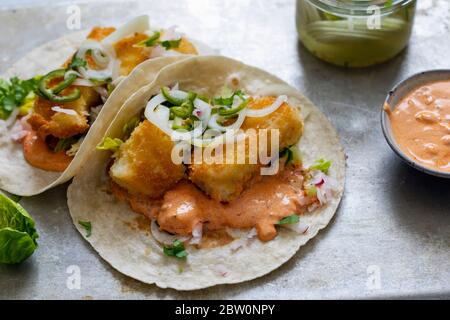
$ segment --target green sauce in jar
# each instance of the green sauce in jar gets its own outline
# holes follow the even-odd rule
[[[297,11],[296,16],[299,38],[308,50],[321,59],[336,65],[348,67],[365,67],[383,62],[393,57],[403,50],[407,44],[411,34],[416,4],[416,0],[297,0]]]

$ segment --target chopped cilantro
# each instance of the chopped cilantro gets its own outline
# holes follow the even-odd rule
[[[83,221],[79,220],[78,222],[86,231],[86,237],[90,237],[92,233],[92,226],[90,221]]]
[[[36,91],[39,81],[41,77],[37,76],[27,80],[22,80],[17,77],[14,77],[8,80],[0,79],[0,119],[6,120],[12,112],[16,107],[20,107],[25,101],[28,96],[32,93]]]
[[[166,256],[180,258],[185,258],[188,254],[188,253],[185,249],[183,242],[179,240],[174,240],[172,246],[165,246],[163,247],[163,251]]]
[[[79,57],[74,56],[68,67],[68,69],[75,69],[80,67],[84,67],[84,69],[87,65],[87,61]]]
[[[169,40],[161,41],[160,43],[166,50],[175,49],[173,48],[178,48],[180,46],[181,38],[177,40]]]
[[[134,45],[136,47],[150,47],[155,45],[158,44],[158,41],[160,37],[160,32],[156,31],[148,38],[142,41],[141,41]]]

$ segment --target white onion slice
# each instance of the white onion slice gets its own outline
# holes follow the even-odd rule
[[[116,42],[132,34],[137,33],[143,33],[150,29],[149,19],[148,15],[141,15],[129,21],[120,27],[115,31],[104,39],[103,38],[102,43],[107,43],[111,44]]]
[[[308,231],[309,227],[307,224],[300,222],[297,223],[292,224],[288,224],[280,225],[283,227],[291,230],[299,234],[304,234]]]
[[[196,121],[194,125],[195,125],[194,129],[190,131],[182,130],[173,130],[172,134],[171,136],[173,141],[189,141],[202,135],[203,131],[203,126],[202,121]]]
[[[97,85],[87,79],[77,78],[73,83],[73,85],[78,86],[80,86],[93,87]]]
[[[115,51],[113,47],[109,45],[104,45],[100,42],[88,39],[83,42],[77,52],[76,56],[80,58],[85,59],[86,51],[91,50],[93,55],[98,51],[98,55],[103,54],[104,60],[108,59],[108,63],[104,63],[105,68],[98,70],[91,69],[88,67],[79,67],[78,71],[81,75],[83,77],[87,79],[105,79],[110,77],[114,79],[113,72],[117,69],[116,64],[117,64]]]
[[[157,242],[168,245],[172,245],[175,240],[178,240],[182,242],[186,241],[190,238],[187,236],[172,235],[164,231],[160,230],[159,226],[156,224],[156,220],[152,220],[151,223],[151,233]]]
[[[240,113],[239,111],[238,117],[234,123],[228,126],[223,126],[218,123],[218,121],[221,116],[217,113],[211,116],[209,123],[208,121],[208,126],[213,129],[225,132],[226,131],[231,129],[238,130],[242,125],[247,115],[247,109],[243,109]]]
[[[163,29],[163,33],[161,37],[161,41],[165,41],[167,40],[171,41],[173,40],[177,40],[181,39],[182,35],[182,34],[176,31],[177,26],[172,26],[168,28],[164,30]]]
[[[11,127],[15,122],[18,115],[20,111],[20,108],[14,108],[10,115],[5,121],[4,123],[7,128]]]
[[[272,105],[263,109],[248,109],[247,112],[247,116],[250,117],[263,117],[272,113],[278,109],[283,103],[287,101],[287,96],[285,95],[281,95],[276,99]]]
[[[54,106],[50,109],[58,113],[63,113],[69,115],[75,116],[79,114],[74,110],[72,109],[65,109],[58,106]]]
[[[202,223],[198,223],[193,229],[192,234],[192,238],[189,243],[197,245],[201,243],[203,231],[203,225]]]

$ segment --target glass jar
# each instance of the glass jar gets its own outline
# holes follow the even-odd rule
[[[297,0],[296,18],[297,28],[300,40],[309,51],[319,58],[336,65],[348,67],[365,67],[383,62],[393,57],[403,50],[408,42],[411,34],[416,4],[416,0]]]

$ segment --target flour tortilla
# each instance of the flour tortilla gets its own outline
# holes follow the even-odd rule
[[[264,243],[256,238],[248,245],[235,252],[231,249],[233,244],[211,249],[196,249],[190,245],[187,249],[189,253],[185,261],[165,256],[160,245],[150,234],[150,224],[145,231],[136,227],[136,220],[140,216],[131,210],[128,204],[116,200],[114,196],[106,192],[108,179],[106,167],[111,153],[92,149],[90,157],[68,188],[68,206],[75,225],[78,230],[101,256],[119,271],[133,278],[149,284],[153,283],[162,288],[173,288],[179,290],[190,290],[208,287],[219,284],[243,282],[262,276],[279,267],[294,255],[297,250],[329,223],[337,208],[343,193],[345,176],[345,159],[337,134],[327,119],[310,101],[280,79],[261,70],[224,57],[193,57],[163,68],[153,83],[138,90],[124,105],[107,131],[106,136],[121,137],[123,125],[132,117],[142,110],[151,96],[159,92],[160,87],[178,83],[181,89],[190,90],[208,95],[216,94],[225,83],[232,78],[240,79],[240,88],[251,95],[266,94],[287,94],[292,105],[300,106],[305,122],[304,134],[298,146],[301,151],[305,165],[309,165],[319,158],[332,160],[332,165],[328,173],[337,180],[336,194],[330,203],[313,213],[302,217],[301,221],[311,226],[306,234],[299,235],[290,230],[280,228],[278,235],[274,240]],[[92,225],[92,235],[86,238],[86,231],[77,221],[90,221]]]
[[[169,57],[161,57],[145,61],[134,69],[132,73],[118,85],[104,105],[97,119],[89,130],[82,143],[79,150],[69,166],[64,172],[52,172],[39,169],[32,166],[25,160],[22,149],[22,144],[16,143],[11,140],[8,133],[4,131],[0,132],[0,158],[2,162],[0,169],[0,188],[11,193],[23,196],[35,195],[67,181],[73,177],[85,159],[90,149],[97,144],[124,101],[138,88],[152,81],[161,68],[169,64],[185,58],[189,55],[178,55]],[[14,76],[24,79],[32,77],[38,74],[45,74],[52,70],[59,68],[77,49],[90,31],[82,31],[49,42],[35,49],[14,64],[2,77],[7,78]],[[211,54],[213,51],[205,45],[197,41],[189,39],[196,47],[200,54]]]

